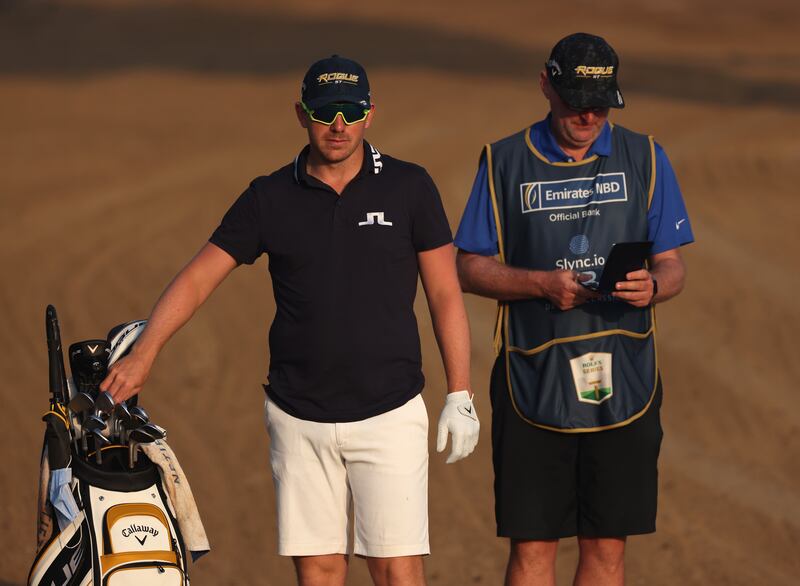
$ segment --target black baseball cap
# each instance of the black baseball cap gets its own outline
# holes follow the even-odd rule
[[[333,103],[349,102],[361,105],[368,109],[370,105],[370,92],[368,78],[364,69],[358,62],[336,55],[318,61],[311,65],[305,75],[301,90],[301,100],[311,110]]]
[[[552,86],[564,102],[572,109],[581,110],[596,108],[624,108],[625,103],[617,82],[619,62],[617,55],[611,46],[601,37],[585,33],[574,33],[562,39],[553,47],[550,57],[546,63],[547,76]]]

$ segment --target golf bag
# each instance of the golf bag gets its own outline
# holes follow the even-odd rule
[[[84,413],[82,418],[72,410],[81,391],[100,405],[99,383],[104,377],[113,345],[102,340],[91,341],[88,363],[91,381],[77,372],[81,367],[71,361],[73,385],[66,378],[56,312],[52,306],[47,307],[46,324],[50,369],[50,408],[42,419],[47,423],[40,481],[38,551],[28,576],[28,586],[126,586],[130,585],[189,586],[184,542],[171,500],[167,493],[158,467],[144,454],[138,454],[138,444],[125,442],[126,432],[113,414],[105,423],[97,410],[103,426],[98,432],[89,428],[91,416]]]

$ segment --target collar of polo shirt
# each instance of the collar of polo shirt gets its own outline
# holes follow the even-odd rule
[[[383,161],[380,153],[375,147],[365,140],[363,141],[364,155],[361,169],[356,177],[359,177],[368,174],[379,174],[383,169]],[[311,147],[307,144],[294,159],[294,180],[298,183],[302,182],[307,184],[309,176],[306,171],[306,161]]]

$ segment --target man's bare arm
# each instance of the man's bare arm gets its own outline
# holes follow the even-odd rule
[[[189,263],[181,270],[167,287],[156,303],[148,320],[147,326],[129,354],[112,366],[107,377],[100,385],[101,390],[109,391],[117,402],[126,400],[139,392],[146,381],[156,357],[166,343],[191,317],[213,291],[238,264],[227,252],[208,242]]]
[[[448,391],[470,390],[470,337],[469,326],[454,262],[454,249],[451,243],[441,247],[418,254],[419,271],[430,309],[434,330],[442,357],[448,384]]]
[[[496,258],[470,253],[459,249],[457,256],[458,275],[463,291],[502,301],[510,301],[537,298],[546,298],[562,310],[570,309],[598,295],[578,284],[579,273],[568,270],[538,271],[512,267],[499,262]]]
[[[446,462],[453,463],[466,457],[474,450],[479,440],[480,425],[472,399],[470,384],[470,336],[468,322],[454,262],[454,248],[451,243],[441,247],[418,254],[419,269],[431,313],[435,333],[442,357],[448,384],[448,395],[437,425],[437,452],[443,452],[446,448],[448,436],[452,437],[451,450]]]

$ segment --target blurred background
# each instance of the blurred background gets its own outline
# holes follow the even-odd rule
[[[306,142],[292,109],[308,64],[334,52],[357,59],[367,67],[378,111],[368,137],[380,151],[425,165],[439,186],[452,227],[457,228],[483,146],[543,118],[547,107],[535,81],[552,45],[568,33],[582,31],[603,35],[621,56],[620,81],[628,106],[611,120],[655,137],[666,150],[681,181],[697,242],[683,251],[690,272],[685,293],[659,308],[659,350],[665,387],[658,533],[630,539],[627,559],[629,584],[794,585],[800,572],[800,416],[795,334],[800,324],[798,305],[800,142],[800,4],[790,0],[615,0],[562,3],[466,0],[442,2],[194,0],[0,0],[0,319],[0,373],[5,420],[0,427],[0,454],[6,466],[0,477],[0,586],[24,584],[34,554],[38,467],[48,394],[43,312],[49,302],[59,310],[64,344],[101,336],[117,323],[146,316],[167,282],[206,241],[224,212],[252,178],[289,163]],[[140,401],[164,427],[191,483],[214,550],[190,569],[194,584],[292,584],[292,562],[277,556],[274,506],[261,387],[269,363],[265,337],[275,309],[264,259],[235,272],[163,351]],[[488,384],[494,303],[468,295],[473,341],[473,384],[483,425],[481,442],[471,458],[452,466],[432,452],[430,475],[431,546],[426,568],[430,585],[501,584],[508,544],[494,535]],[[417,304],[428,384],[425,397],[433,424],[437,420],[446,387],[423,295]],[[577,551],[575,540],[564,540],[559,553],[559,584],[570,584]],[[348,584],[369,584],[365,564],[355,559]]]

